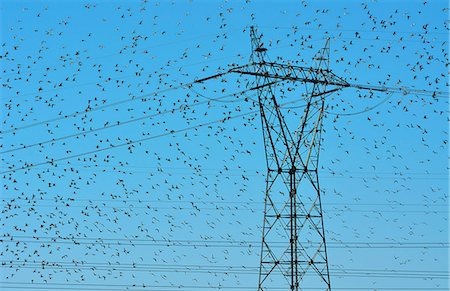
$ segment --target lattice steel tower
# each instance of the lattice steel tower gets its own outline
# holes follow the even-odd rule
[[[258,91],[258,98],[263,130],[267,167],[264,215],[258,290],[270,290],[286,286],[286,290],[306,290],[310,287],[316,288],[321,287],[325,290],[331,290],[321,199],[321,193],[318,177],[318,164],[324,108],[324,98],[336,89],[327,90],[327,85],[335,80],[340,83],[344,82],[329,72],[329,40],[316,56],[316,66],[312,68],[297,68],[269,62],[260,36],[252,26],[251,31],[252,57],[250,65],[238,73],[255,75],[255,87]],[[280,108],[277,94],[284,94],[276,88],[280,80],[304,83],[305,93],[303,97],[305,103],[303,113],[296,128],[289,128],[288,123]]]
[[[356,89],[383,92],[390,94],[399,93],[405,95],[410,93],[433,96],[446,96],[446,92],[437,92],[413,89],[404,87],[400,88],[354,84],[350,84],[330,71],[329,66],[329,39],[314,57],[314,65],[310,67],[297,66],[272,62],[268,60],[267,51],[255,29],[251,27],[250,31],[252,51],[250,63],[232,68],[227,71],[195,81],[199,83],[232,73],[256,77],[254,83],[249,85],[249,90],[257,90],[259,108],[261,117],[267,167],[264,216],[262,238],[258,291],[283,290],[331,290],[321,198],[321,191],[318,176],[318,165],[323,119],[325,107],[325,99],[332,93],[345,88],[351,87]],[[304,108],[300,118],[288,108],[280,106],[280,101],[286,101],[288,95],[296,94],[294,102],[303,101],[302,105],[294,108]],[[291,83],[295,88],[286,89],[282,84]],[[298,88],[303,88],[303,94],[298,93]]]
[[[248,64],[232,68],[225,72],[198,80],[199,83],[231,73],[254,76],[255,80],[253,84],[249,84],[249,90],[257,90],[262,125],[267,167],[264,216],[258,289],[259,291],[280,290],[305,290],[309,287],[317,290],[318,286],[322,286],[322,290],[330,290],[330,279],[328,266],[318,174],[318,163],[324,108],[324,99],[331,93],[349,85],[346,81],[329,72],[329,41],[315,56],[315,67],[302,67],[276,63],[268,61],[267,51],[255,29],[251,27],[250,33],[251,37],[252,55]],[[297,101],[303,99],[303,113],[301,117],[284,114],[278,102],[286,97],[287,93],[280,84],[285,82],[300,83],[306,88],[303,96],[296,96]],[[294,128],[288,125],[295,122]]]

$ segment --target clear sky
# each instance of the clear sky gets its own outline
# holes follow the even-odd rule
[[[1,166],[2,187],[0,288],[7,290],[257,290],[266,166],[256,91],[251,90],[253,79],[233,74],[199,84],[191,82],[249,62],[250,52],[249,26],[257,26],[272,61],[312,67],[314,54],[330,39],[330,69],[352,84],[408,88],[409,92],[389,94],[352,88],[342,89],[327,99],[319,174],[321,186],[332,290],[448,290],[448,2],[443,1],[1,1]],[[290,123],[297,124],[303,111],[302,87],[284,82],[285,94],[277,97]],[[434,96],[411,89],[442,92]],[[316,290],[314,286],[303,286],[305,290]]]

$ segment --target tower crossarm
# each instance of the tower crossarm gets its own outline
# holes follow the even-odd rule
[[[258,76],[273,79],[278,79],[296,82],[302,82],[342,87],[350,87],[351,85],[342,78],[336,75],[329,70],[325,69],[320,69],[312,67],[308,67],[296,66],[288,64],[283,64],[271,62],[264,62],[260,63],[254,63],[230,69],[229,72],[242,74],[243,75],[247,75]]]
[[[435,91],[418,89],[401,86],[399,87],[377,86],[365,84],[355,84],[349,83],[343,78],[336,75],[330,70],[311,67],[296,66],[288,64],[283,64],[271,62],[256,62],[235,67],[221,73],[204,78],[195,81],[195,83],[201,83],[208,80],[213,79],[232,73],[237,73],[243,75],[257,76],[284,81],[300,82],[318,84],[340,88],[353,88],[361,90],[397,93],[405,95],[412,94],[419,95],[423,95],[435,97],[447,97],[449,93],[441,91]]]
[[[201,83],[208,80],[213,79],[232,73],[237,73],[243,75],[247,75],[258,76],[267,78],[297,82],[302,82],[320,84],[342,87],[351,87],[351,85],[342,78],[337,76],[329,70],[321,69],[310,67],[293,66],[288,64],[284,64],[267,62],[263,62],[259,63],[250,63],[232,68],[227,71],[196,80],[195,83]]]

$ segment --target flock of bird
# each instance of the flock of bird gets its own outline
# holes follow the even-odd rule
[[[179,290],[256,289],[261,242],[266,166],[258,100],[253,77],[229,74],[201,83],[196,81],[250,62],[249,24],[257,25],[272,61],[308,67],[314,65],[312,57],[330,38],[330,69],[354,85],[398,88],[394,93],[348,88],[331,95],[327,102],[320,158],[320,174],[332,286],[362,290],[397,290],[398,286],[420,290],[446,290],[448,286],[447,258],[448,212],[448,128],[448,40],[447,7],[441,3],[424,2],[383,9],[383,3],[347,3],[349,8],[310,2],[276,4],[257,2],[189,3],[144,1],[133,3],[5,3],[1,9],[5,16],[1,50],[2,118],[0,156],[1,160],[2,191],[0,288],[16,290]],[[280,109],[296,127],[304,110],[303,85],[287,81],[277,84]],[[272,25],[269,15],[284,23]]]

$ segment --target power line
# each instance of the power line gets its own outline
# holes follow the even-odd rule
[[[259,109],[236,115],[232,115],[227,117],[196,125],[176,130],[169,130],[165,133],[160,134],[139,139],[135,140],[131,140],[126,142],[102,148],[97,149],[82,153],[67,156],[56,159],[51,159],[47,161],[36,163],[37,164],[30,163],[18,168],[10,168],[7,170],[0,172],[0,174],[12,173],[20,170],[24,170],[48,164],[53,165],[57,162],[71,159],[112,149],[127,146],[129,146],[146,141],[178,133],[192,130],[207,126],[212,124],[219,123],[223,123],[229,120],[257,113],[259,112]],[[279,105],[282,106],[289,104],[298,102],[301,100],[295,100]],[[170,88],[165,90],[171,90]],[[194,81],[194,83],[198,81]]]
[[[14,133],[20,130],[29,128],[44,124],[49,123],[69,118],[79,116],[77,115],[85,114],[112,107],[133,101],[139,100],[143,100],[147,97],[153,96],[157,96],[159,94],[182,88],[188,88],[199,81],[195,80],[190,82],[184,83],[180,83],[182,84],[176,86],[170,85],[169,88],[158,90],[145,94],[137,96],[132,96],[131,98],[127,98],[111,103],[99,106],[93,108],[89,107],[82,111],[77,111],[57,117],[45,120],[40,121],[19,127],[17,127],[4,131],[0,131],[1,134],[5,134]]]
[[[174,204],[183,203],[190,204],[195,203],[204,204],[208,204],[245,205],[255,204],[260,206],[261,202],[255,201],[234,201],[212,200],[157,200],[135,199],[123,198],[101,199],[86,199],[67,197],[63,200],[62,197],[48,198],[40,198],[36,197],[28,200],[20,197],[3,197],[0,203],[10,203],[14,201],[6,201],[8,199],[20,202],[28,202],[28,204],[34,204],[43,201],[48,201],[66,203],[89,202],[91,203],[96,202],[128,203],[138,202],[139,203],[165,203]],[[389,206],[393,208],[417,206],[434,207],[448,207],[448,204],[437,204],[393,202],[391,203],[327,203],[327,205],[361,206]]]
[[[47,261],[43,260],[39,261],[35,260],[32,261],[26,260],[19,261],[15,260],[2,260],[0,263],[16,263],[20,264],[24,263],[37,264],[41,266],[58,266],[62,265],[91,266],[105,266],[112,267],[116,266],[129,267],[146,267],[169,268],[175,267],[186,268],[204,268],[208,269],[211,268],[228,269],[257,270],[259,266],[233,265],[207,264],[202,265],[198,264],[184,264],[156,263],[148,264],[131,262],[133,263],[105,262],[88,262],[80,260],[81,261]],[[362,272],[389,273],[393,272],[398,273],[410,273],[414,274],[421,273],[438,274],[449,275],[448,271],[444,270],[422,270],[400,269],[369,269],[336,267],[329,269],[334,271],[349,272]]]
[[[0,237],[0,242],[5,243],[15,243],[19,242],[24,243],[55,244],[95,245],[97,244],[104,245],[121,245],[144,246],[189,247],[231,247],[244,248],[259,247],[260,241],[216,240],[183,240],[171,239],[161,240],[150,238],[143,239],[139,238],[103,238],[73,237],[46,237],[38,236],[6,235]],[[412,249],[416,248],[435,249],[444,249],[449,247],[449,242],[389,242],[355,241],[351,242],[345,241],[332,241],[328,244],[333,248],[378,248],[383,249],[390,248],[399,249],[397,248]],[[276,246],[284,247],[284,243],[280,241],[272,243]],[[315,246],[315,243],[309,243],[304,246]]]
[[[162,137],[203,127],[213,124],[218,123],[222,123],[228,120],[245,116],[257,113],[257,110],[253,110],[242,114],[230,116],[228,117],[192,126],[177,130],[172,130],[156,135],[126,142],[94,150],[73,155],[71,155],[34,164],[32,163],[26,165],[18,168],[11,168],[5,171],[0,172],[0,174],[5,174],[18,171],[20,170],[24,170],[35,167],[48,164],[53,165],[58,162],[75,158],[108,150],[115,148],[118,148],[126,146],[130,146],[134,144]]]
[[[92,108],[88,107],[88,108],[82,111],[77,111],[57,117],[33,123],[1,132],[3,134],[15,133],[17,131],[29,128],[48,123],[50,123],[77,116],[83,114],[89,113],[115,106],[126,103],[138,100],[141,100],[147,97],[153,96],[173,90],[176,90],[193,84],[196,82],[189,82],[191,83],[186,83],[176,86],[156,91],[142,95],[124,99],[111,103],[105,105],[99,106]]]
[[[263,211],[263,208],[242,208],[234,206],[234,207],[229,206],[227,207],[222,206],[210,207],[200,207],[196,205],[191,207],[186,207],[174,206],[170,207],[150,206],[151,205],[143,206],[136,206],[131,204],[127,206],[121,206],[101,205],[100,208],[119,209],[144,209],[167,210],[198,210],[209,211],[207,210],[216,211],[245,211],[258,212]],[[328,213],[338,213],[342,212],[349,213],[347,212],[356,213],[372,213],[376,214],[389,213],[395,213],[400,215],[407,214],[425,213],[430,214],[449,213],[448,210],[434,210],[430,209],[422,210],[404,210],[400,211],[396,210],[374,209],[369,210],[351,209],[347,208],[342,210],[334,209],[329,209],[323,212]],[[59,205],[46,205],[38,204],[34,205],[20,204],[13,204],[7,207],[8,209],[12,206],[17,209],[23,206],[24,208],[28,207],[35,208],[58,208],[68,207],[73,209],[76,208],[85,208],[96,209],[100,207],[97,205],[94,206],[90,205],[74,205],[66,203]]]
[[[55,236],[52,237],[48,236],[37,236],[15,235],[0,235],[0,238],[22,238],[45,239],[51,239],[72,240],[76,239],[81,240],[97,240],[106,241],[110,240],[115,241],[128,241],[132,242],[134,241],[138,242],[141,241],[146,242],[150,241],[157,242],[201,242],[224,243],[224,242],[231,243],[238,243],[253,244],[260,243],[260,241],[229,240],[203,240],[181,239],[183,240],[170,239],[158,240],[150,238],[108,238],[96,237],[92,238],[86,237],[77,237],[67,236],[69,237]],[[329,241],[330,244],[355,244],[378,245],[390,244],[411,245],[421,244],[432,245],[446,245],[450,242],[432,242],[428,241],[422,242],[414,242],[408,241],[404,242],[364,241]],[[274,244],[283,244],[286,242],[280,241],[274,241]]]
[[[25,262],[18,265],[8,262],[2,262],[0,268],[9,268],[17,271],[21,269],[58,270],[78,270],[105,271],[136,272],[144,272],[175,273],[226,274],[253,275],[258,274],[258,268],[254,267],[223,267],[194,265],[186,266],[175,265],[169,264],[161,266],[154,265],[146,266],[139,264],[127,264],[123,265],[119,263],[115,264],[105,263],[107,264],[91,264],[79,263],[63,265],[58,263],[42,262],[31,263]],[[449,279],[448,272],[443,271],[439,272],[427,271],[379,270],[355,269],[357,270],[335,269],[330,269],[332,275],[339,277],[361,277],[365,278],[369,277],[403,279],[405,278],[414,279]]]
[[[102,290],[121,291],[125,289],[111,289],[114,288],[125,288],[128,290],[148,290],[150,287],[152,291],[165,291],[170,289],[162,290],[164,289],[152,289],[155,288],[170,288],[179,290],[192,289],[219,289],[254,290],[254,287],[248,286],[227,286],[220,285],[216,286],[212,285],[178,285],[174,284],[170,285],[155,285],[142,283],[130,284],[81,283],[70,283],[66,282],[60,283],[49,282],[43,283],[31,282],[0,282],[2,284],[12,285],[14,284],[23,286],[2,286],[2,288],[7,288],[11,289],[15,288],[26,289],[31,289],[62,290]],[[334,290],[373,290],[374,288],[377,290],[430,290],[427,288],[413,287],[409,288],[399,287],[355,287],[333,287]],[[305,289],[314,290],[322,290],[322,288],[308,287],[304,287]],[[445,288],[436,287],[432,290],[448,290]],[[285,290],[285,288],[273,287],[274,290]],[[102,287],[108,287],[108,289],[98,289]],[[52,287],[54,286],[61,286],[59,287]],[[43,286],[42,288],[38,286]]]
[[[210,63],[216,61],[222,60],[239,57],[242,57],[241,53],[236,55],[228,56],[216,58],[212,58],[205,61],[203,61],[176,66],[167,65],[165,66],[165,70],[181,69],[182,68],[199,65],[202,64]],[[30,93],[26,93],[18,95],[15,95],[14,98],[39,94],[45,93],[56,92],[63,90],[98,84],[98,80],[94,82],[89,82],[68,86],[46,90],[45,90],[38,92]],[[132,77],[136,77],[136,73],[124,76],[121,76],[121,79],[124,79]],[[105,79],[99,82],[102,83],[104,83],[110,81],[107,79]],[[153,73],[145,72],[141,72],[141,74],[147,74],[151,75]]]
[[[426,174],[422,177],[413,176],[409,176],[402,174],[385,176],[379,176],[377,173],[372,176],[363,176],[343,175],[341,174],[337,175],[333,172],[328,172],[333,175],[321,176],[322,179],[352,179],[373,180],[373,181],[390,179],[397,180],[448,180],[448,176],[436,177],[440,174]],[[123,174],[147,174],[151,172],[142,167],[143,170],[127,170],[128,166],[120,165],[115,166],[97,163],[94,165],[79,165],[83,168],[74,168],[72,162],[70,169],[65,168],[53,169],[55,171],[87,172],[108,173],[114,173],[119,172]],[[238,176],[242,177],[242,174],[224,173],[203,173],[202,171],[201,176],[225,176],[229,177]],[[171,172],[170,175],[186,175],[195,173],[196,169],[190,168],[180,168],[186,170],[191,170],[191,172]],[[266,176],[266,173],[256,174],[252,174],[242,171],[240,172],[245,174],[245,176],[252,177]],[[167,167],[159,167],[165,169],[172,169]],[[151,169],[158,169],[156,166]],[[226,169],[221,169],[219,170],[223,171]]]
[[[19,204],[9,203],[3,206],[4,210],[18,210],[22,208],[28,209],[47,208],[59,209],[64,208],[74,209],[78,208],[87,209],[110,209],[121,210],[128,209],[163,210],[168,210],[215,211],[243,211],[258,212],[263,211],[263,208],[240,207],[218,204],[221,206],[209,207],[203,207],[201,203],[192,205],[191,207],[174,206],[170,207],[155,206],[151,206],[151,204],[143,206],[139,206],[131,204],[121,206],[117,205],[96,204],[94,205],[89,204],[75,205],[73,203],[61,202],[63,204],[45,205],[33,203],[27,204]],[[448,210],[437,210],[433,209],[415,210],[399,210],[401,209],[391,210],[393,208],[383,209],[355,209],[346,207],[343,209],[328,209],[323,212],[328,213],[344,213],[348,214],[355,213],[370,213],[374,214],[393,213],[400,215],[423,213],[430,214],[434,214],[449,213]],[[359,205],[352,204],[351,206],[357,206]]]
[[[393,92],[389,92],[388,96],[378,103],[374,105],[363,110],[349,113],[343,112],[336,112],[324,111],[328,114],[340,116],[352,116],[357,115],[368,112],[380,106],[390,99],[394,93]]]
[[[88,134],[101,131],[107,129],[116,127],[121,126],[135,122],[140,121],[157,116],[163,115],[169,113],[173,113],[177,111],[184,110],[194,107],[209,103],[212,101],[218,101],[225,98],[232,96],[236,96],[238,94],[242,94],[251,90],[252,89],[247,89],[236,93],[232,93],[215,98],[210,98],[206,101],[190,103],[178,108],[167,109],[153,114],[147,115],[137,118],[121,121],[116,122],[102,127],[96,128],[81,132],[67,135],[56,138],[22,146],[10,149],[0,152],[2,154],[13,152],[20,150],[27,149],[37,146],[41,146],[50,143],[57,142],[63,140]]]

